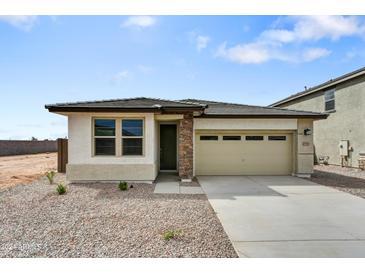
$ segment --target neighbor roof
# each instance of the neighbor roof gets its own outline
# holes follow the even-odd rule
[[[141,97],[136,98],[121,99],[97,101],[92,101],[69,103],[65,103],[46,105],[45,108],[52,112],[145,112],[182,111],[199,111],[201,117],[211,118],[218,117],[237,118],[241,117],[256,118],[264,117],[273,118],[317,118],[319,119],[327,117],[327,114],[305,111],[290,110],[273,107],[267,107],[212,101],[194,99],[174,100],[169,100]]]
[[[284,109],[273,107],[268,107],[248,105],[243,104],[231,103],[212,101],[192,99],[184,99],[179,102],[207,105],[202,116],[203,117],[243,117],[255,118],[259,117],[282,118],[286,118],[290,117],[293,118],[308,117],[321,119],[327,117],[327,114],[315,112]]]
[[[365,67],[362,68],[343,75],[334,79],[331,79],[321,84],[297,93],[290,96],[274,103],[269,106],[276,107],[277,107],[283,104],[308,95],[317,92],[321,91],[324,89],[333,87],[336,85],[352,79],[360,76],[365,75]]]

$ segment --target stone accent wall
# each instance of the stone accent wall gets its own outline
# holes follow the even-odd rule
[[[184,114],[184,119],[180,120],[179,125],[179,176],[184,179],[191,179],[193,176],[193,133],[194,135],[193,128],[193,113]]]

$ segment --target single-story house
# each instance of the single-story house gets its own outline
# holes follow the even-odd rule
[[[365,68],[359,69],[299,92],[270,105],[270,106],[296,110],[323,112],[329,114],[328,119],[315,121],[314,124],[314,141],[316,160],[320,162],[324,162],[334,165],[339,165],[356,168],[360,167],[364,168],[365,154]]]
[[[67,177],[69,181],[92,180],[117,180],[153,182],[160,172],[177,172],[182,180],[190,180],[197,175],[283,175],[310,176],[313,169],[313,121],[326,118],[327,114],[315,112],[290,110],[285,109],[191,99],[181,100],[170,100],[146,98],[131,98],[111,100],[53,104],[44,106],[51,112],[68,116],[68,152]]]

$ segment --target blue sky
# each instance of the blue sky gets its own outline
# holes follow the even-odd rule
[[[258,105],[267,105],[303,89],[364,66],[365,56],[365,17],[314,16],[157,16],[0,16],[0,90],[1,94],[0,111],[1,116],[0,139],[28,139],[32,136],[43,139],[67,136],[67,123],[64,117],[49,113],[44,108],[44,104],[62,102],[146,96],[172,99],[191,98],[207,99]]]

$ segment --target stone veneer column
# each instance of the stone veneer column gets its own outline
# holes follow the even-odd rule
[[[193,113],[184,114],[184,119],[179,121],[179,156],[179,175],[181,179],[192,179],[193,175],[193,136],[194,132],[193,129]]]

